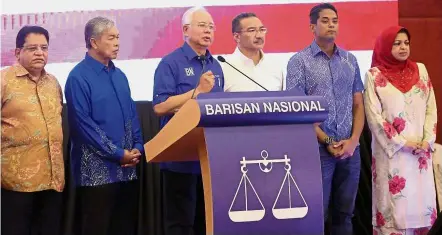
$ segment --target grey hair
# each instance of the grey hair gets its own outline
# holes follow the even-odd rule
[[[191,21],[192,21],[193,14],[198,11],[203,11],[208,12],[207,9],[201,6],[196,6],[191,8],[190,8],[183,14],[182,19],[182,26],[186,25],[190,25]],[[184,36],[183,34],[183,38],[186,42],[187,38],[185,35]]]
[[[193,7],[189,9],[183,14],[182,19],[182,26],[186,25],[191,23],[192,19],[194,13],[198,11],[203,11],[208,12],[205,7],[200,6],[196,6],[198,7]]]
[[[98,16],[88,21],[86,24],[84,32],[86,47],[88,50],[92,47],[90,42],[91,38],[99,38],[104,31],[109,29],[115,26],[115,22],[109,19],[104,17]]]

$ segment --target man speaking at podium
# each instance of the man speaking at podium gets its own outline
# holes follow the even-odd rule
[[[257,91],[269,90],[270,91],[280,91],[284,89],[284,81],[283,68],[277,63],[272,63],[271,59],[264,55],[263,49],[265,44],[265,37],[267,33],[267,29],[258,17],[253,13],[241,13],[234,18],[232,22],[232,30],[233,38],[237,44],[237,47],[233,54],[228,56],[226,61],[235,67],[233,67],[226,63],[222,64],[223,71],[225,76],[225,83],[224,90],[228,92]],[[242,75],[237,69],[249,77]]]
[[[190,99],[197,97],[200,93],[215,92],[223,92],[224,78],[220,64],[212,56],[207,48],[213,43],[214,37],[215,25],[211,16],[204,8],[195,7],[186,11],[182,18],[182,28],[185,42],[182,46],[163,58],[156,69],[154,77],[153,101],[154,111],[161,119],[161,127],[165,126],[176,111]],[[162,164],[164,205],[165,235],[176,235],[205,234],[205,214],[204,197],[200,166],[199,162],[168,162]]]

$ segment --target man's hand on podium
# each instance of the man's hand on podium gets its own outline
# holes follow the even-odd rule
[[[120,162],[123,168],[124,167],[132,167],[139,163],[140,160],[139,159],[141,155],[140,151],[137,149],[133,149],[130,151],[125,149],[124,151],[124,155]]]

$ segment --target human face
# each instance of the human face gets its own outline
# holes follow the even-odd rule
[[[25,42],[22,48],[17,48],[15,51],[16,56],[18,61],[26,70],[31,71],[36,71],[41,72],[44,68],[47,62],[48,56],[48,42],[43,34],[29,33],[25,39]]]
[[[213,20],[211,16],[208,12],[200,10],[193,13],[191,23],[183,25],[183,33],[187,40],[190,45],[202,48],[207,48],[213,43],[214,37],[215,26]]]
[[[91,44],[92,46],[103,59],[108,60],[112,60],[117,58],[119,50],[119,32],[115,25],[112,27],[103,31],[101,35],[97,38],[92,38],[91,40]]]
[[[311,24],[310,27],[316,38],[318,39],[332,42],[336,39],[339,27],[338,17],[337,15],[333,10],[329,9],[325,9],[321,11],[320,11],[318,20],[317,20],[316,24]]]
[[[398,33],[392,46],[392,50],[391,52],[394,58],[400,61],[403,61],[407,60],[410,54],[410,45],[409,47],[410,42],[408,37],[406,33],[400,32],[402,33]]]
[[[248,17],[240,21],[240,31],[234,33],[234,38],[240,48],[251,50],[262,50],[265,44],[265,38],[267,31],[266,27],[262,24],[261,20],[256,17]]]

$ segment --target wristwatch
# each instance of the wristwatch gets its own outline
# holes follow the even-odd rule
[[[332,144],[334,141],[334,139],[328,136],[324,139],[325,144],[328,145]]]

